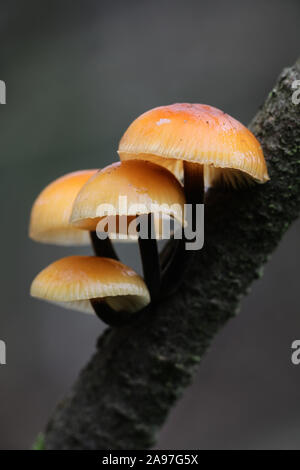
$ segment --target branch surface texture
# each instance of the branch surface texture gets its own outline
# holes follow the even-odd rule
[[[175,402],[190,383],[202,358],[218,330],[238,312],[241,298],[246,294],[251,283],[262,275],[262,268],[292,222],[299,216],[300,207],[300,106],[292,103],[293,82],[300,79],[300,60],[294,66],[283,71],[277,83],[250,126],[262,145],[267,162],[271,181],[264,185],[258,185],[239,191],[212,190],[208,196],[205,208],[205,247],[197,253],[180,289],[171,297],[156,306],[133,324],[117,329],[109,329],[99,338],[96,352],[80,375],[68,396],[58,406],[46,429],[45,449],[146,449],[154,445],[157,433]]]

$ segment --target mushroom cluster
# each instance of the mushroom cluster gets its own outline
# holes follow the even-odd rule
[[[207,105],[182,103],[155,108],[141,115],[128,128],[121,139],[118,150],[120,161],[100,170],[86,170],[67,174],[48,185],[37,198],[32,208],[29,235],[35,241],[64,245],[92,244],[96,256],[72,256],[56,261],[36,276],[31,287],[31,295],[85,312],[95,312],[102,320],[111,325],[120,325],[134,317],[136,313],[144,311],[150,302],[156,302],[160,297],[168,295],[179,286],[186,267],[191,258],[191,250],[186,250],[186,225],[194,232],[198,229],[196,222],[198,206],[204,204],[206,187],[225,185],[235,188],[253,181],[264,183],[269,179],[266,164],[260,144],[252,133],[238,121],[218,109]],[[144,279],[119,261],[112,242],[115,239],[139,243]],[[166,256],[160,256],[156,241],[161,238],[171,238],[175,239]],[[167,237],[164,231],[164,223],[167,219],[169,228]],[[191,210],[187,218],[187,207]],[[170,231],[170,221],[174,222]]]

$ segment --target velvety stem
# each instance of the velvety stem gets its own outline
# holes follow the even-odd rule
[[[92,299],[90,302],[97,316],[105,323],[110,326],[115,327],[126,325],[135,314],[129,313],[125,311],[116,311],[111,308],[106,302],[96,299]]]
[[[151,299],[152,302],[158,299],[160,289],[161,281],[161,274],[160,261],[154,227],[153,218],[154,217],[150,214],[142,217],[141,220],[142,221],[144,217],[145,224],[147,224],[148,232],[148,237],[143,239],[140,235],[138,240],[143,270],[144,278],[146,284],[149,290]]]
[[[204,166],[197,163],[193,163],[185,161],[183,162],[184,174],[184,188],[187,204],[202,204],[204,200]],[[193,216],[193,225],[194,225],[195,220]],[[195,227],[193,226],[193,230]]]
[[[164,267],[162,279],[161,297],[164,298],[170,295],[178,289],[183,279],[194,254],[193,250],[186,250],[186,246],[187,240],[185,234],[185,230],[183,227],[181,235],[181,239],[177,241],[177,244],[174,251],[165,267]],[[191,219],[186,222],[191,225],[191,231],[195,232],[197,228],[196,207],[197,204],[203,204],[205,191],[204,190],[204,170],[203,165],[184,161],[184,187],[187,204],[190,205],[191,211],[187,211]]]
[[[119,260],[118,256],[115,251],[111,241],[108,235],[105,239],[99,239],[97,235],[96,231],[90,231],[90,236],[93,248],[96,255],[97,256],[101,257],[105,257],[117,260]]]

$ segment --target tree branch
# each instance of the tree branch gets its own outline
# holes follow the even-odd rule
[[[135,323],[120,329],[108,329],[99,339],[96,352],[79,377],[69,395],[57,408],[46,430],[45,445],[46,449],[146,449],[153,445],[157,433],[175,402],[190,382],[198,365],[212,340],[220,328],[237,313],[241,297],[245,295],[251,283],[262,275],[262,267],[276,247],[290,224],[298,217],[300,209],[300,106],[292,103],[292,81],[300,79],[300,60],[293,67],[283,71],[276,85],[250,126],[262,145],[267,160],[271,181],[265,185],[257,185],[239,192],[215,190],[210,192],[206,206],[205,223],[205,248],[195,254],[195,259],[180,289],[169,299],[155,307]]]

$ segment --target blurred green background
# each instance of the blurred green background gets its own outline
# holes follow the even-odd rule
[[[0,2],[0,78],[7,84],[7,104],[0,106],[1,290],[0,337],[7,345],[7,365],[0,367],[0,449],[17,449],[30,447],[37,433],[42,430],[57,401],[65,394],[92,353],[96,338],[104,327],[97,319],[31,299],[28,294],[31,281],[35,274],[53,260],[69,254],[90,251],[35,244],[27,238],[30,208],[39,191],[54,178],[76,169],[101,167],[117,159],[116,149],[122,133],[136,116],[154,106],[182,101],[207,103],[223,109],[245,123],[249,122],[268,93],[282,68],[293,63],[299,54],[300,0],[228,1],[165,0],[155,1],[5,1]],[[203,362],[195,382],[172,413],[159,438],[158,448],[172,449],[208,448],[300,448],[300,369],[290,364],[291,342],[300,337],[299,288],[299,222],[289,232],[268,266],[263,279],[255,285],[250,295],[243,303],[242,314],[222,331]],[[135,246],[120,248],[124,261],[139,269]]]

